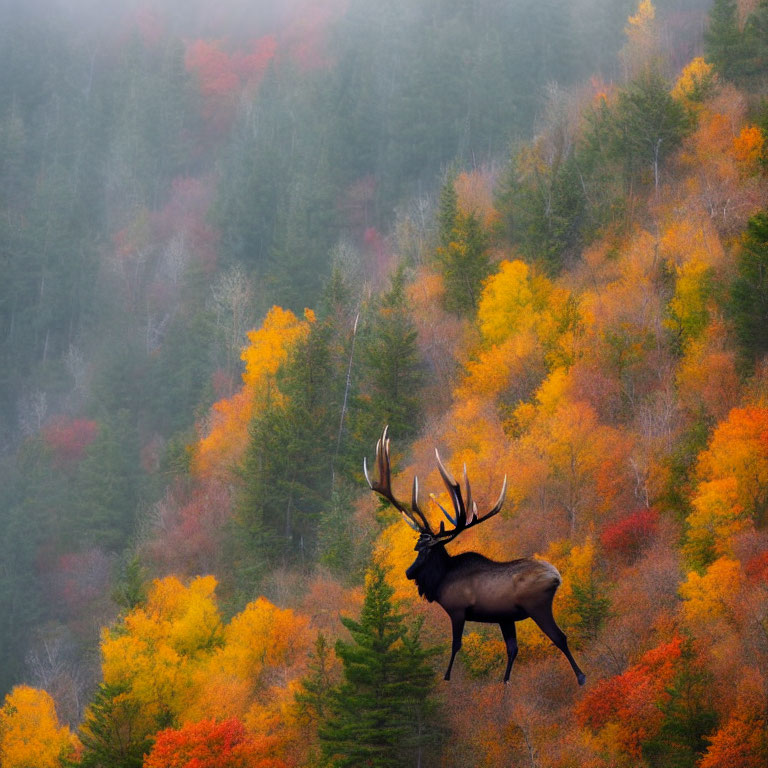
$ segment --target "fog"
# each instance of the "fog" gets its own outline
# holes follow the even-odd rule
[[[144,550],[170,485],[183,484],[187,451],[213,402],[236,391],[242,371],[239,349],[274,303],[300,313],[327,303],[334,264],[355,278],[350,290],[359,302],[380,290],[401,254],[411,253],[405,267],[415,270],[434,239],[433,219],[444,179],[462,170],[481,170],[496,180],[515,149],[547,120],[547,93],[584,94],[598,82],[621,82],[625,19],[636,10],[636,0],[260,0],[108,0],[3,0],[0,6],[0,487],[0,695],[20,680],[54,687],[63,718],[76,724],[98,679],[98,632],[125,607],[113,598],[133,557]],[[707,1],[659,0],[657,10],[670,43],[663,67],[670,77],[700,48]]]

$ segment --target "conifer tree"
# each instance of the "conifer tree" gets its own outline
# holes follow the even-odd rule
[[[84,768],[141,768],[144,754],[148,752],[152,745],[152,738],[146,735],[138,724],[141,720],[140,705],[126,696],[127,687],[119,685],[110,685],[102,683],[94,695],[87,710],[78,735],[83,747],[82,757],[78,765]]]
[[[768,351],[768,213],[761,212],[750,219],[738,259],[738,274],[731,289],[730,311],[741,348],[743,364],[751,364],[760,355]]]
[[[443,277],[445,293],[444,303],[447,310],[459,315],[470,316],[474,315],[480,295],[483,281],[491,273],[488,236],[477,217],[472,213],[467,214],[460,212],[456,215],[448,244],[437,249],[437,258]]]
[[[731,80],[737,79],[743,73],[746,50],[743,33],[739,30],[737,5],[735,0],[715,0],[709,16],[709,26],[704,37],[706,58],[715,68],[722,77]]]
[[[630,183],[636,175],[649,167],[653,170],[655,188],[659,186],[661,161],[680,144],[687,128],[687,118],[684,107],[670,95],[668,85],[657,71],[647,70],[619,94],[615,115],[615,132],[614,142],[615,150],[625,165],[625,180]]]
[[[446,179],[441,189],[439,201],[438,216],[438,236],[439,246],[446,249],[451,241],[453,231],[458,213],[458,198],[455,186],[455,181],[456,177],[455,173],[450,173]]]
[[[433,672],[427,661],[433,651],[422,648],[419,639],[419,625],[408,629],[402,616],[392,604],[393,589],[386,583],[384,569],[375,565],[368,573],[364,603],[359,621],[341,619],[352,636],[352,642],[337,641],[336,652],[342,663],[344,680],[331,694],[326,717],[319,730],[323,755],[334,768],[358,768],[365,765],[374,768],[402,768],[418,764],[418,759],[433,734],[434,705],[431,698]]]
[[[405,275],[402,265],[393,275],[390,290],[382,296],[363,349],[364,377],[364,401],[358,406],[366,412],[361,415],[366,427],[362,448],[370,444],[372,438],[380,432],[384,424],[389,424],[394,434],[406,437],[418,432],[418,417],[420,409],[420,390],[424,379],[417,344],[417,331],[409,316],[405,290]]]

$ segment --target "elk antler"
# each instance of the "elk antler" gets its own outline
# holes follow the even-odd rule
[[[370,488],[393,504],[403,515],[409,526],[421,534],[429,534],[437,542],[448,543],[464,530],[485,521],[499,512],[504,504],[507,487],[507,478],[505,474],[501,492],[495,506],[484,515],[478,516],[477,504],[472,499],[471,489],[465,464],[464,469],[464,481],[466,492],[466,503],[463,497],[460,486],[443,464],[437,450],[435,450],[438,468],[451,498],[455,514],[452,515],[432,497],[454,529],[446,530],[445,523],[441,521],[439,531],[434,533],[418,504],[419,478],[414,476],[411,507],[395,499],[391,487],[390,443],[388,437],[388,427],[386,427],[376,445],[376,459],[378,479],[375,483],[370,478],[367,466],[367,461],[364,457],[364,473]]]
[[[490,518],[495,515],[501,510],[504,503],[507,487],[507,478],[505,474],[501,492],[496,503],[492,509],[482,516],[478,516],[477,504],[472,500],[471,489],[465,464],[463,471],[466,494],[466,503],[463,499],[460,486],[443,464],[436,448],[435,452],[439,471],[451,498],[455,513],[455,517],[451,516],[442,506],[438,505],[448,519],[455,527],[451,530],[446,530],[442,521],[439,532],[434,536],[443,543],[447,543],[457,537],[461,532]],[[467,510],[469,510],[470,517],[468,521]]]
[[[378,480],[374,483],[369,476],[366,457],[364,460],[364,473],[369,486],[374,491],[386,499],[401,512],[409,526],[420,533],[428,533],[434,536],[427,519],[418,506],[418,477],[414,476],[412,495],[412,501],[410,507],[396,499],[391,488],[390,442],[387,436],[388,426],[384,430],[382,436],[377,442],[376,451],[376,460],[378,476]]]

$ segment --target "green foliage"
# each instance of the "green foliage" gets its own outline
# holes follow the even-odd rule
[[[658,705],[664,717],[661,726],[655,737],[643,744],[643,754],[650,765],[668,768],[695,768],[709,743],[708,736],[715,730],[718,720],[712,694],[713,676],[697,657],[691,641],[687,639],[683,644],[679,670],[666,690],[667,697]]]
[[[134,728],[135,723],[141,720],[140,706],[138,702],[125,696],[127,688],[119,685],[109,685],[102,683],[95,693],[87,710],[78,735],[83,747],[82,759],[76,764],[84,768],[141,768],[144,756],[151,748],[154,739],[136,733],[142,729]]]
[[[619,93],[614,116],[614,127],[613,144],[615,153],[623,162],[626,182],[630,183],[647,169],[652,169],[655,186],[659,185],[660,164],[680,143],[688,127],[688,120],[685,108],[670,95],[668,84],[656,70],[648,70]]]
[[[740,28],[737,3],[733,0],[715,0],[709,18],[709,26],[705,36],[705,53],[707,58],[714,66],[719,75],[742,86],[758,87],[765,82],[765,68],[768,55],[768,2],[761,0]]]
[[[538,264],[547,274],[556,274],[566,262],[574,258],[587,230],[587,202],[585,198],[576,155],[572,151],[565,157],[559,158],[550,166],[534,168],[530,173],[523,172],[524,160],[522,153],[515,157],[510,164],[498,203],[507,237],[520,248],[527,261]]]
[[[383,568],[376,566],[369,572],[364,602],[359,621],[341,619],[352,636],[352,643],[337,641],[336,652],[343,665],[344,681],[332,691],[326,716],[319,729],[323,756],[336,768],[367,765],[379,768],[398,768],[413,765],[417,756],[430,742],[435,711],[431,696],[434,674],[427,661],[432,651],[423,649],[419,639],[419,625],[408,629],[401,614],[396,611],[392,603],[393,589],[387,585]]]
[[[707,59],[715,68],[719,75],[729,80],[734,80],[743,72],[744,60],[746,52],[742,34],[739,28],[737,4],[735,0],[715,0],[709,15],[709,26],[704,36],[705,46],[705,52]]]
[[[359,523],[355,521],[354,504],[359,492],[359,487],[348,485],[338,478],[331,493],[330,503],[321,512],[318,529],[318,561],[327,567],[339,578],[346,582],[359,582],[364,565],[370,554],[371,542],[358,531]]]
[[[330,708],[330,701],[334,684],[332,666],[331,649],[324,634],[320,631],[315,642],[314,651],[310,653],[310,658],[307,675],[300,682],[301,689],[296,693],[295,698],[303,715],[310,721],[317,724],[325,721],[329,714]]]
[[[254,419],[250,427],[250,437],[242,471],[243,485],[238,504],[237,525],[245,537],[244,541],[248,554],[245,559],[264,566],[277,558],[304,559],[314,547],[319,519],[331,498],[334,459],[343,394],[340,388],[343,382],[340,372],[334,370],[331,354],[331,324],[318,321],[312,328],[307,339],[297,343],[289,361],[279,370],[276,385],[286,399],[269,403]]]
[[[730,301],[728,306],[740,346],[743,366],[751,366],[758,357],[768,351],[768,213],[762,212],[750,218],[742,243],[737,262],[738,273],[731,287]]]
[[[444,303],[447,310],[459,315],[473,316],[476,311],[483,281],[488,277],[491,272],[488,235],[475,215],[458,212],[455,217],[448,244],[437,248],[436,259],[443,277],[445,293]]]
[[[451,173],[444,181],[440,192],[438,213],[437,217],[438,233],[438,243],[441,248],[448,248],[452,239],[454,229],[458,213],[458,198],[455,187],[456,173]]]
[[[92,544],[113,552],[120,552],[134,531],[136,512],[140,496],[141,471],[139,457],[138,437],[129,412],[120,410],[110,418],[100,424],[98,435],[88,448],[85,457],[78,468],[77,493],[73,503],[75,517],[70,526],[71,535],[81,544]]]
[[[611,601],[606,592],[605,580],[595,568],[591,567],[587,573],[574,575],[571,585],[573,609],[578,618],[571,632],[576,647],[583,646],[596,640],[605,622],[610,616]]]
[[[125,563],[117,583],[114,588],[112,596],[115,603],[126,613],[145,604],[148,593],[148,575],[146,570],[142,565],[138,555],[134,555]]]
[[[402,266],[394,273],[389,291],[381,296],[374,308],[374,314],[362,344],[361,364],[362,370],[360,392],[357,402],[357,432],[360,436],[360,449],[369,445],[387,423],[394,434],[408,438],[418,433],[421,407],[421,391],[424,379],[424,370],[417,344],[417,332],[408,311],[404,270]]]

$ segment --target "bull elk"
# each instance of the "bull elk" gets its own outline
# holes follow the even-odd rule
[[[491,518],[502,509],[506,493],[506,476],[499,498],[491,510],[480,516],[473,500],[465,465],[464,470],[465,500],[460,486],[443,464],[436,449],[437,466],[448,491],[454,511],[453,515],[440,505],[440,509],[453,527],[447,530],[443,520],[435,533],[419,506],[418,497],[419,489],[418,478],[414,476],[411,506],[396,499],[391,489],[390,446],[386,427],[376,449],[377,481],[371,481],[365,459],[364,472],[370,488],[388,501],[401,512],[405,520],[419,535],[415,547],[418,556],[406,572],[407,579],[415,581],[419,594],[431,602],[435,601],[448,613],[452,626],[452,653],[444,679],[449,680],[454,660],[461,647],[465,621],[499,624],[506,645],[507,661],[504,682],[508,682],[512,665],[518,652],[515,623],[530,617],[568,660],[581,686],[586,679],[569,650],[565,633],[556,624],[552,611],[553,598],[561,582],[560,574],[551,563],[531,558],[521,558],[505,562],[493,561],[476,552],[469,552],[451,556],[445,546],[466,530]]]

